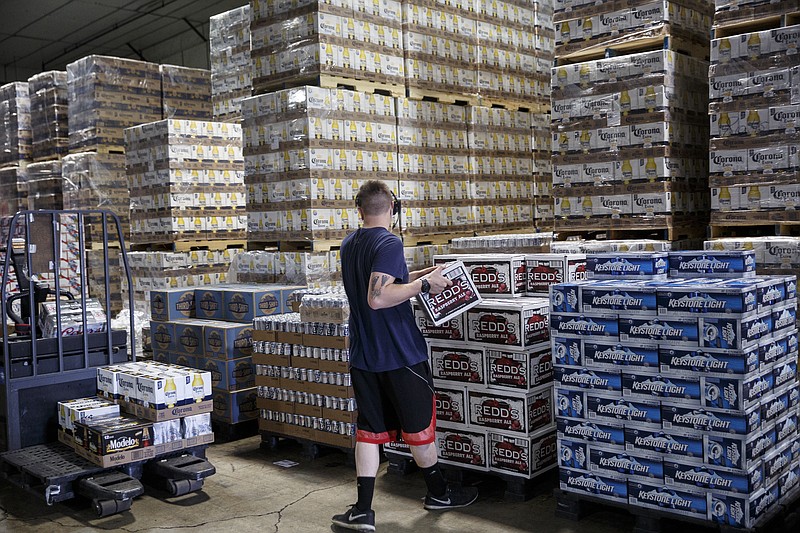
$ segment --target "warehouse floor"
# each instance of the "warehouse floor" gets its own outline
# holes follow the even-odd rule
[[[0,532],[28,533],[33,532],[50,533],[56,530],[74,532],[101,530],[135,532],[154,532],[178,529],[182,531],[284,533],[340,531],[330,525],[330,517],[344,510],[355,501],[355,470],[345,464],[346,455],[334,451],[314,460],[303,458],[301,448],[294,442],[282,441],[276,450],[263,451],[260,447],[260,438],[254,437],[240,441],[211,445],[207,455],[218,471],[207,480],[203,492],[172,499],[152,488],[135,500],[129,512],[105,518],[96,518],[88,501],[78,499],[49,507],[40,499],[0,479]],[[387,463],[383,462],[377,483],[374,506],[377,516],[377,530],[391,533],[461,532],[518,532],[529,531],[563,533],[590,531],[598,533],[631,531],[633,522],[627,514],[614,512],[597,513],[578,523],[554,518],[555,501],[551,495],[556,476],[552,473],[533,500],[523,503],[506,503],[503,498],[504,485],[490,480],[481,484],[481,496],[477,503],[468,508],[446,512],[430,512],[423,509],[424,484],[418,472],[404,476],[386,473]],[[286,468],[272,464],[283,459],[299,462],[297,466]]]

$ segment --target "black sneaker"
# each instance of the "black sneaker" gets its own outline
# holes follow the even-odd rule
[[[439,497],[435,497],[429,493],[426,496],[424,502],[424,508],[428,510],[445,510],[465,507],[475,502],[478,496],[478,489],[474,487],[463,487],[457,488],[449,486],[444,496]]]
[[[359,531],[375,531],[375,514],[373,510],[364,511],[358,510],[354,504],[347,512],[332,517],[332,523],[340,527],[347,529]]]

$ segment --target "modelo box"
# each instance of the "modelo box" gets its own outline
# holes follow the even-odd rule
[[[522,394],[504,393],[500,394],[499,391],[468,391],[469,411],[469,425],[477,426],[519,433],[528,433],[552,425],[554,421],[553,395],[552,388],[548,386],[544,386],[527,393]]]
[[[624,441],[625,450],[631,452],[654,452],[668,456],[679,456],[691,458],[702,461],[704,456],[704,445],[702,436],[678,431],[666,431],[653,428],[640,428],[631,426],[624,429]]]
[[[582,254],[554,254],[527,254],[525,258],[527,276],[526,291],[527,295],[547,297],[550,293],[550,287],[555,284],[565,283],[586,280],[586,256]]]
[[[686,374],[702,374],[720,376],[742,376],[758,371],[760,364],[760,351],[759,346],[754,346],[746,350],[726,350],[704,349],[693,347],[674,347],[667,345],[658,348],[659,367],[661,372],[679,375]]]
[[[624,503],[628,501],[628,483],[625,476],[602,475],[562,468],[559,472],[559,488],[563,491],[589,495],[593,498],[598,498],[605,499],[620,503]]]
[[[663,480],[663,467],[662,456],[658,454],[641,452],[634,454],[618,450],[612,447],[589,446],[589,472],[599,475],[625,476],[629,479],[658,480]]]
[[[692,489],[677,488],[665,485],[659,481],[647,482],[629,481],[629,504],[635,506],[654,509],[665,512],[669,512],[705,520],[708,512],[708,502],[704,491]]]
[[[437,425],[435,436],[439,459],[442,463],[455,465],[475,470],[487,471],[489,464],[486,442],[486,434],[480,431],[449,428],[444,425]]]
[[[636,368],[647,369],[658,369],[658,345],[645,343],[639,344],[632,343],[625,345],[615,341],[591,338],[583,340],[583,350],[585,363],[587,367],[602,369],[619,369],[632,370]]]
[[[584,362],[583,347],[584,341],[578,338],[571,338],[551,337],[551,349],[554,365],[563,366],[584,366]]]
[[[417,296],[417,300],[433,322],[434,325],[439,326],[446,323],[453,318],[478,305],[482,299],[465,266],[459,260],[446,266],[441,273],[454,283],[437,295],[421,294]]]
[[[468,416],[468,406],[465,388],[437,386],[434,394],[437,423],[442,422],[453,424],[467,425]]]
[[[756,266],[755,251],[751,250],[733,251],[713,251],[699,250],[697,251],[677,251],[669,252],[669,276],[677,278],[706,277],[748,277],[755,276]]]
[[[433,376],[436,380],[477,384],[486,384],[485,372],[484,349],[479,347],[471,347],[467,344],[457,343],[446,343],[442,341],[428,341],[429,357]]]
[[[554,376],[551,351],[549,343],[544,343],[532,348],[521,351],[502,349],[486,349],[487,366],[486,373],[487,385],[491,388],[516,390],[525,391],[552,382]]]
[[[667,401],[672,404],[700,405],[703,395],[701,389],[699,377],[689,377],[683,378],[653,373],[645,373],[641,372],[635,373],[622,371],[622,396],[626,398],[655,399]]]
[[[190,289],[183,288],[179,289],[172,289],[150,290],[150,297],[151,319],[157,321],[164,322],[195,317],[195,289]]]
[[[553,335],[570,338],[597,337],[608,337],[616,339],[619,335],[618,315],[614,314],[597,314],[551,313],[550,318],[550,324]]]
[[[619,337],[621,342],[640,342],[644,341],[687,344],[699,346],[699,330],[698,319],[684,318],[674,318],[660,319],[645,315],[627,315],[618,317]]]
[[[758,284],[754,283],[749,286],[741,283],[731,284],[720,282],[713,284],[694,283],[688,280],[685,282],[668,284],[658,289],[658,316],[662,317],[699,316],[720,317],[733,316],[743,317],[758,312],[757,294]]]
[[[545,431],[533,436],[514,436],[491,432],[487,436],[488,444],[489,470],[530,479],[548,470],[557,464],[557,445],[555,431]]]
[[[580,289],[581,312],[590,313],[595,312],[632,311],[652,311],[656,309],[657,302],[656,291],[661,282],[644,282],[632,280],[623,281],[615,278],[615,280],[600,280],[581,285]]]
[[[668,460],[664,462],[664,481],[667,486],[679,486],[683,487],[746,494],[752,493],[761,488],[764,482],[764,467],[760,462],[750,465],[747,471],[726,468],[721,466],[699,465],[695,463]]]
[[[527,348],[539,343],[548,341],[550,333],[548,326],[549,307],[547,300],[539,298],[520,298],[513,301],[503,300],[485,300],[475,307],[467,311],[466,317],[468,340],[473,342],[520,348]]]
[[[620,398],[615,395],[608,395],[600,393],[588,393],[587,397],[586,418],[590,421],[605,424],[627,424],[634,423],[639,427],[652,427],[661,428],[661,407],[658,401],[632,401]]]
[[[555,380],[561,389],[586,390],[599,391],[606,392],[610,391],[621,393],[622,389],[622,382],[621,373],[617,370],[595,370],[583,367],[558,367],[555,372]]]
[[[76,424],[76,433],[83,433],[81,439],[85,443],[84,447],[94,454],[103,456],[142,448],[152,445],[152,422],[145,421],[140,419],[123,415],[124,416],[105,419],[100,419],[84,424],[80,423]]]
[[[442,265],[454,261],[460,261],[468,273],[475,287],[482,297],[505,298],[525,295],[527,282],[525,256],[513,254],[478,254],[474,255],[458,254],[434,256],[434,265]]]
[[[222,320],[225,318],[225,309],[224,298],[225,286],[221,285],[217,285],[195,290],[195,309],[196,317],[205,319]]]
[[[205,347],[204,326],[208,323],[201,320],[184,320],[182,321],[177,321],[173,323],[174,331],[174,350],[175,352],[193,356],[205,356]]]
[[[429,316],[415,298],[412,302],[416,324],[426,339],[436,339],[450,341],[463,341],[466,339],[465,325],[465,318],[463,314],[455,316],[437,326],[431,320]]]
[[[645,279],[666,279],[668,266],[668,255],[664,253],[597,253],[587,255],[586,261],[587,275],[588,279],[615,279],[622,278]]]
[[[283,312],[281,290],[277,287],[273,288],[262,286],[241,286],[235,285],[223,290],[224,320],[252,323],[253,319],[260,316],[268,316],[274,314],[279,314]]]
[[[252,324],[245,324],[217,321],[206,323],[203,327],[206,357],[226,360],[252,356]]]
[[[758,430],[761,426],[761,411],[759,405],[746,412],[699,408],[686,406],[662,405],[662,425],[665,430],[676,429],[682,431],[702,431],[746,435]]]
[[[585,442],[606,444],[618,446],[625,446],[625,431],[621,424],[602,424],[582,420],[558,419],[557,421],[557,432],[559,437],[571,440],[580,440]]]

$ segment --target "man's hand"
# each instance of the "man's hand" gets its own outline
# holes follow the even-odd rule
[[[430,285],[430,294],[436,295],[442,292],[446,288],[452,285],[454,283],[449,279],[442,275],[443,266],[436,266],[431,272],[424,276],[424,279],[427,279]]]

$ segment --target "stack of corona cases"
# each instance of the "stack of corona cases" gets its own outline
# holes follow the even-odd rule
[[[403,1],[403,36],[406,55],[405,66],[407,87],[414,98],[430,93],[463,95],[471,100],[476,97],[495,102],[515,101],[538,107],[548,106],[547,95],[548,71],[552,63],[554,43],[552,5],[547,2],[481,2],[474,0],[458,3],[442,0],[428,2],[421,0]]]
[[[680,225],[690,215],[702,214],[707,198],[705,178],[707,174],[705,144],[705,62],[668,50],[659,50],[554,67],[552,124],[553,188],[556,229],[590,230],[597,227],[599,222],[610,223],[611,227],[664,229]]]
[[[208,120],[212,120],[211,87],[211,75],[209,70],[170,65],[159,65],[161,79],[162,93],[162,117],[166,118]]]
[[[484,301],[440,326],[435,326],[420,306],[414,305],[416,323],[426,338],[436,391],[437,445],[440,460],[446,464],[530,479],[556,466],[552,378],[553,372],[549,341],[547,300],[538,296],[547,295],[547,286],[562,279],[578,279],[586,258],[582,256],[556,256],[551,254],[436,255],[435,264],[441,264],[457,259],[463,262]],[[400,443],[390,445],[391,452],[409,455],[407,445]],[[445,290],[440,297],[451,297]]]
[[[238,121],[241,117],[241,100],[252,95],[252,72],[250,50],[251,45],[250,34],[250,5],[246,5],[211,17],[209,23],[210,60],[213,114],[215,120],[228,121]]]
[[[255,381],[252,354],[252,342],[253,320],[258,317],[276,315],[284,312],[284,302],[295,289],[284,286],[212,285],[199,288],[151,290],[151,318],[150,327],[154,360],[208,370],[214,397],[214,419],[227,424],[233,424],[257,418]]]
[[[252,74],[254,93],[259,94],[294,85],[316,84],[319,76],[332,76],[376,83],[383,86],[397,88],[392,94],[401,94],[404,83],[404,70],[401,1],[387,0],[354,3],[348,0],[321,2],[305,0],[293,4],[277,0],[256,0],[251,3],[251,38]]]
[[[800,25],[729,36],[718,28],[717,35],[724,35],[713,40],[709,73],[709,109],[711,130],[710,177],[712,225],[721,226],[731,223],[771,224],[786,221],[799,221],[795,208],[800,198],[800,182],[797,126],[800,119],[800,61],[796,52],[800,39]]]
[[[367,179],[383,179],[394,192],[397,188],[397,134],[395,114],[395,98],[340,89],[301,87],[253,97],[242,102],[248,217],[248,240],[253,241],[341,240],[346,234],[358,227],[358,216],[354,200],[360,184]]]
[[[27,83],[15,82],[0,86],[0,216],[14,215],[19,209],[27,209],[27,179],[26,168],[31,156],[31,135],[29,87]]]
[[[48,71],[33,76],[28,80],[31,106],[32,154],[32,160],[45,160],[59,157],[67,152],[69,138],[68,119],[67,84],[67,74],[63,71]]]
[[[547,113],[535,113],[531,114],[532,125],[531,123],[533,159],[533,185],[534,209],[533,216],[536,227],[540,232],[548,232],[553,230],[554,219],[553,182],[553,165],[551,151],[550,129],[551,125],[551,113]]]
[[[256,368],[256,383],[258,387],[259,427],[266,435],[288,436],[342,448],[354,448],[355,442],[357,411],[349,374],[349,309],[344,292],[333,291],[302,295],[300,312],[259,318],[254,321],[253,342],[253,357]]]
[[[608,500],[733,527],[750,528],[795,490],[800,472],[800,449],[796,441],[799,398],[797,379],[796,277],[792,276],[756,276],[754,252],[683,251],[666,253],[611,253],[587,255],[588,281],[551,287],[551,337],[555,376],[561,489],[588,500]]]
[[[97,396],[64,401],[58,403],[59,441],[74,448],[77,454],[103,467],[111,467],[151,458],[165,453],[214,442],[211,426],[212,392],[209,373],[185,367],[149,361],[128,363],[97,368]]]
[[[181,241],[211,241],[241,239],[245,238],[246,224],[241,137],[241,125],[218,122],[170,119],[126,129],[126,165],[131,196],[131,243],[138,244]]]
[[[403,230],[413,235],[445,232],[449,234],[474,230],[473,215],[470,206],[470,156],[467,126],[467,107],[441,103],[397,98],[397,140],[399,151],[398,161],[400,178],[398,196],[404,208],[401,215]]]

